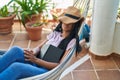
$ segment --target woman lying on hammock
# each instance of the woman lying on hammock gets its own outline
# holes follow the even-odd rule
[[[69,7],[68,7],[64,13],[58,18],[60,22],[54,31],[47,36],[47,39],[42,42],[42,43],[32,50],[23,50],[21,47],[15,46],[11,48],[7,51],[5,53],[0,59],[0,80],[15,80],[28,77],[33,76],[44,73],[52,69],[58,65],[59,65],[62,60],[64,57],[68,52],[74,45],[74,44],[78,44],[76,46],[76,51],[77,53],[81,51],[81,47],[79,45],[79,41],[78,32],[82,23],[85,20],[83,19],[85,18],[81,17],[80,12],[77,8],[71,6]],[[58,62],[51,62],[43,60],[37,57],[36,57],[39,53],[41,51],[41,47],[46,44],[50,44],[63,50],[64,52],[63,56],[62,56]],[[51,54],[52,56],[52,53]]]

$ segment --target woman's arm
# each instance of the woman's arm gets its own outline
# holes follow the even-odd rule
[[[32,50],[35,56],[36,54],[37,56],[37,52],[38,54],[41,48],[47,41],[48,40],[44,40],[44,41]]]
[[[52,69],[59,65],[68,53],[69,53],[70,49],[66,51],[65,52],[63,56],[60,61],[60,63],[48,62],[44,60],[37,58],[32,51],[29,51],[25,50],[25,52],[23,53],[25,53],[24,57],[25,55],[25,60],[28,61],[32,62],[40,66],[44,67],[48,69]]]
[[[63,60],[66,56],[67,54],[68,56],[70,49],[71,51],[71,47],[68,51],[67,49],[64,54],[59,63],[49,62],[43,60],[38,58],[35,60],[35,63],[43,66],[48,69],[52,69],[59,65]]]
[[[29,61],[34,63],[40,66],[44,67],[48,69],[52,69],[59,65],[65,57],[69,52],[71,48],[68,50],[66,50],[63,56],[60,61],[60,63],[50,62],[48,62],[44,60],[38,58],[34,55],[33,51],[24,50],[25,52],[24,53],[26,54],[24,54],[26,62],[27,61]]]
[[[27,61],[29,61],[37,64],[38,65],[39,65],[48,69],[52,69],[58,65],[60,63],[48,62],[43,60],[36,57],[32,51],[24,50],[25,55],[24,53],[25,59]]]
[[[49,62],[46,61],[38,58],[33,62],[35,63],[48,69],[52,69],[59,65],[59,63]]]

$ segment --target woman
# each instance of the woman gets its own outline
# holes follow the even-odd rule
[[[60,63],[64,57],[68,52],[74,45],[76,42],[76,52],[80,52],[81,48],[79,45],[79,41],[78,32],[82,23],[84,19],[85,18],[81,17],[80,12],[77,8],[71,6],[66,9],[66,10],[59,18],[60,23],[58,25],[54,31],[52,33],[48,35],[46,40],[45,40],[38,46],[32,50],[23,50],[22,48],[18,47],[15,46],[8,50],[0,59],[0,80],[16,80],[18,79],[32,76],[44,73],[55,67],[60,64]],[[64,50],[64,54],[58,63],[53,62],[49,62],[36,57],[39,52],[40,51],[42,46],[46,44],[50,44],[54,46],[58,47]]]

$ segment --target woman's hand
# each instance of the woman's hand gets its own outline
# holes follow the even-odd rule
[[[42,66],[48,69],[52,69],[58,65],[59,63],[48,62],[38,58],[35,56],[32,50],[24,50],[24,52],[25,60],[28,61],[32,62],[40,66]]]
[[[28,51],[30,50],[24,50],[24,54],[26,62],[27,61],[34,62],[38,59],[37,58],[34,54],[32,50]]]

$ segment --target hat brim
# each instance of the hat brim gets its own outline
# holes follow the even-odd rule
[[[67,24],[74,23],[80,20],[79,18],[78,20],[65,16],[63,15],[65,14],[61,15],[62,16],[58,17],[58,20],[62,22],[63,23]]]

